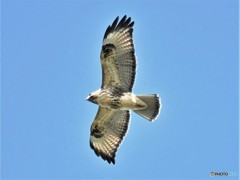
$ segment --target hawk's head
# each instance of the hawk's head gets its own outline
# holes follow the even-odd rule
[[[90,94],[89,95],[86,99],[87,100],[93,103],[98,104],[97,101],[98,98],[100,93],[100,90],[96,90],[98,91],[93,92]]]

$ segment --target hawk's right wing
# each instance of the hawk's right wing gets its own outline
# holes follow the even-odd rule
[[[108,161],[108,163],[112,163],[115,164],[115,156],[116,152],[126,133],[128,128],[130,116],[129,111],[118,111],[105,108],[101,107],[99,107],[98,112],[92,124],[91,128],[90,145],[91,147],[95,152],[97,156],[101,156],[103,159]]]

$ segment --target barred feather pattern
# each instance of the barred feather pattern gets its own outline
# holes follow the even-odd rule
[[[132,34],[133,32],[133,28],[134,22],[131,22],[131,18],[124,16],[118,24],[118,16],[114,21],[111,26],[108,27],[105,33],[103,41],[101,54],[102,74],[103,79],[102,80],[102,88],[107,88],[111,86],[119,85],[123,87],[126,92],[131,92],[134,84],[136,71],[136,60]]]
[[[123,139],[128,129],[130,118],[130,116],[129,111],[120,111],[112,110],[107,108],[99,107],[98,112],[93,123],[91,127],[90,146],[95,152],[97,156],[100,156],[109,163],[111,163],[115,164],[115,157],[117,150]]]

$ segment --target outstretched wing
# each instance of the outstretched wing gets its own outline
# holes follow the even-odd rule
[[[107,109],[108,108],[99,107],[98,112],[93,122],[91,127],[90,146],[95,152],[97,156],[101,156],[103,159],[108,161],[108,163],[112,163],[115,164],[115,155],[119,146],[123,139],[127,131],[130,117],[129,111],[119,111]]]
[[[114,21],[111,26],[108,27],[104,35],[101,54],[102,74],[103,77],[102,82],[102,88],[107,88],[115,86],[122,87],[123,90],[127,92],[131,92],[133,87],[136,71],[136,62],[135,53],[132,35],[134,22],[131,22],[131,17],[127,18],[125,14],[118,24],[118,16]]]

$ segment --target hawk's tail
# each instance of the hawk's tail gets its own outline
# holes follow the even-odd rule
[[[147,119],[151,121],[155,120],[159,114],[161,109],[161,100],[157,94],[150,94],[148,95],[135,95],[149,106],[148,107],[148,108],[141,110],[135,110],[134,112]]]

